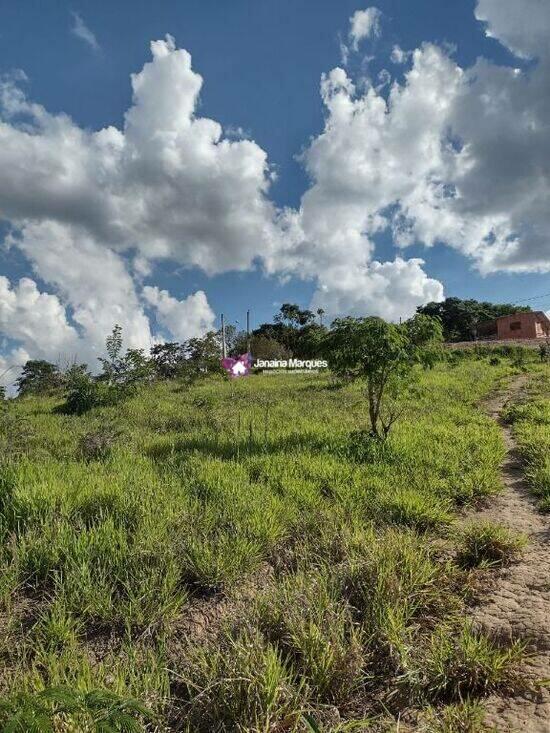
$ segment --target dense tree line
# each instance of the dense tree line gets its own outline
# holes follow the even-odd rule
[[[271,322],[262,324],[249,335],[228,325],[225,332],[227,354],[236,356],[249,352],[257,359],[309,359],[321,357],[327,359],[334,373],[350,378],[364,378],[370,386],[373,432],[384,432],[380,395],[390,387],[398,373],[410,372],[410,365],[419,360],[428,367],[439,357],[439,344],[442,340],[457,341],[475,339],[479,325],[488,320],[522,310],[510,304],[493,304],[448,297],[443,303],[430,303],[418,309],[416,316],[403,324],[389,324],[377,317],[336,319],[328,328],[323,322],[324,311],[320,309],[315,313],[291,303],[284,303]],[[100,357],[101,372],[94,376],[87,364],[71,364],[65,369],[44,360],[29,360],[24,366],[16,383],[19,395],[54,393],[64,390],[67,412],[81,413],[97,405],[112,404],[134,393],[138,385],[156,379],[179,379],[190,382],[203,376],[221,372],[222,335],[220,331],[210,331],[200,338],[192,338],[183,343],[171,342],[155,344],[147,355],[142,349],[124,349],[122,331],[118,324],[106,340],[106,357]],[[395,365],[386,376],[383,369],[379,384],[368,370],[375,354],[379,364]]]
[[[480,326],[501,316],[511,315],[518,312],[528,312],[532,309],[528,306],[519,306],[512,304],[495,304],[487,302],[480,302],[472,299],[464,300],[454,297],[450,297],[441,302],[431,302],[417,309],[417,313],[438,318],[442,325],[444,341],[457,342],[475,340],[482,337],[482,330]]]

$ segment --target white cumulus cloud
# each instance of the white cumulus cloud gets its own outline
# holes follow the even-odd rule
[[[213,329],[215,322],[215,315],[208,303],[205,293],[200,290],[184,299],[179,300],[171,296],[168,291],[162,290],[157,287],[145,286],[144,291],[144,296],[148,302],[156,308],[158,321],[178,340],[182,341],[199,336],[208,331]]]
[[[36,283],[30,278],[22,278],[13,288],[6,277],[0,275],[0,331],[3,335],[20,343],[25,350],[39,356],[50,357],[55,351],[66,356],[76,347],[78,335],[68,322],[64,307],[56,295],[39,292]]]
[[[443,297],[443,286],[427,274],[421,259],[404,259],[408,244],[449,245],[464,254],[482,272],[550,271],[550,48],[546,41],[550,24],[550,3],[527,0],[529,12],[521,14],[515,0],[478,0],[476,15],[489,34],[518,56],[517,64],[498,66],[482,58],[470,68],[460,68],[448,50],[428,43],[410,53],[394,50],[393,60],[403,65],[399,83],[385,71],[381,82],[355,79],[340,67],[327,72],[320,81],[326,124],[300,156],[310,180],[297,209],[278,209],[268,197],[274,175],[264,150],[251,139],[243,139],[197,111],[203,79],[192,67],[191,56],[170,37],[151,43],[152,60],[131,78],[133,99],[122,126],[86,131],[64,114],[52,114],[26,98],[16,77],[0,83],[0,218],[10,224],[9,244],[24,254],[34,275],[23,284],[3,282],[2,314],[17,314],[21,324],[15,331],[9,315],[1,321],[2,333],[31,353],[55,356],[60,347],[77,347],[95,359],[115,321],[122,324],[129,345],[145,348],[159,338],[147,315],[152,313],[166,337],[181,338],[210,328],[214,318],[203,291],[178,299],[154,283],[156,263],[163,261],[213,274],[261,267],[270,275],[310,279],[317,285],[313,303],[331,313],[376,313],[391,318],[410,315],[418,304]],[[369,8],[352,16],[350,40],[354,46],[379,34],[380,10]],[[380,235],[394,238],[401,254],[381,263],[375,249]],[[42,330],[25,304],[34,298],[53,322]],[[37,281],[43,282],[48,292],[39,293]]]

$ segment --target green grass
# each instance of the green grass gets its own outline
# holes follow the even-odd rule
[[[414,681],[424,692],[427,697],[437,701],[459,702],[473,695],[484,695],[499,689],[511,689],[522,683],[516,671],[525,651],[525,644],[518,641],[504,647],[475,631],[466,623],[457,628],[453,625],[443,624],[436,628],[430,639],[427,651],[423,656],[423,662],[420,673],[420,679]]]
[[[478,733],[483,730],[484,711],[480,703],[467,701],[468,702],[447,705],[440,708],[428,708],[425,714],[422,718],[418,727],[419,733]]]
[[[509,682],[521,649],[494,649],[488,639],[453,633],[468,591],[468,574],[449,559],[448,530],[458,507],[485,500],[500,489],[499,468],[505,454],[499,429],[477,404],[513,371],[508,363],[465,360],[419,373],[418,387],[383,449],[365,443],[366,407],[360,384],[335,387],[326,375],[257,376],[231,382],[215,378],[191,385],[159,381],[117,407],[96,408],[81,417],[62,414],[56,397],[22,399],[9,407],[9,425],[18,425],[19,435],[4,439],[0,475],[0,623],[2,627],[0,689],[3,695],[37,694],[46,687],[61,685],[83,692],[99,689],[142,701],[161,720],[159,730],[227,731],[322,730],[366,729],[363,720],[397,715],[412,705],[421,707],[477,696]],[[206,609],[201,633],[183,631],[188,615]]]
[[[467,569],[481,567],[502,566],[514,560],[525,546],[527,541],[525,537],[512,532],[503,526],[490,522],[473,522],[465,527],[459,539],[459,544],[457,554],[457,561],[460,566]]]
[[[513,426],[514,435],[518,444],[520,453],[526,468],[526,475],[533,494],[537,497],[540,510],[544,512],[550,512],[550,367],[540,365],[535,376],[531,377],[526,392],[520,400],[508,409],[507,416]]]

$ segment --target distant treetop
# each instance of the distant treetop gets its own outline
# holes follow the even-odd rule
[[[530,312],[531,308],[527,306],[520,306],[512,304],[498,304],[477,301],[472,299],[464,300],[454,297],[449,297],[441,302],[431,302],[416,309],[421,314],[439,318],[441,322],[445,341],[456,342],[475,340],[477,336],[477,331],[480,324],[493,320],[501,316],[510,315],[520,312]]]

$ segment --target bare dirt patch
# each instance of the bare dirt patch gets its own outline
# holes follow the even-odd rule
[[[525,672],[533,689],[512,695],[493,695],[486,700],[485,707],[487,712],[486,723],[502,733],[525,731],[532,733],[550,733],[550,690],[536,681],[550,680],[550,518],[539,513],[534,500],[529,493],[511,430],[502,417],[503,407],[520,396],[528,379],[520,375],[508,389],[495,395],[486,405],[486,411],[500,424],[507,449],[507,456],[502,467],[503,492],[496,496],[487,507],[476,513],[475,519],[497,522],[528,537],[529,543],[518,562],[496,572],[491,590],[472,611],[475,624],[490,634],[507,639],[525,639],[528,643],[529,656],[525,665]]]

